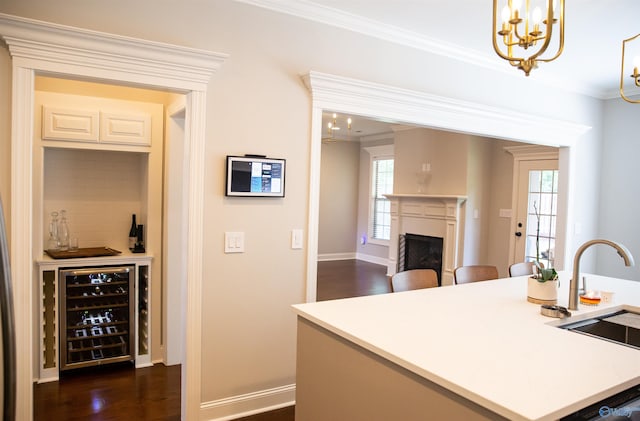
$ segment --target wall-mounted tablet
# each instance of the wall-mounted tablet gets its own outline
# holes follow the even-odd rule
[[[226,196],[255,197],[284,197],[285,179],[285,159],[267,158],[267,157],[247,155],[242,157],[238,156],[227,156],[226,169]]]

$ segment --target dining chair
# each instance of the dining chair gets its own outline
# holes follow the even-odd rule
[[[530,275],[537,273],[536,268],[536,263],[532,261],[528,262],[521,262],[515,263],[509,266],[509,276],[512,277]],[[538,263],[542,269],[544,267],[542,263]]]
[[[413,269],[405,271],[399,272],[393,275],[391,279],[391,288],[392,292],[396,292],[427,288],[438,287],[438,276],[436,271],[432,269]]]
[[[499,277],[497,269],[495,266],[487,265],[472,265],[468,266],[463,266],[459,267],[454,270],[454,280],[455,284],[459,284],[496,279]]]

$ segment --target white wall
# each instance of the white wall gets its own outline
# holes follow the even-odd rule
[[[638,157],[640,157],[640,137],[637,124],[640,113],[640,105],[627,103],[621,99],[607,100],[604,107],[604,138],[601,155],[602,159],[600,186],[599,214],[599,236],[624,244],[634,256],[637,265],[631,268],[625,267],[620,257],[611,248],[604,246],[597,246],[585,253],[597,253],[597,269],[598,273],[629,279],[640,280],[640,238],[638,226],[640,219],[640,188],[638,166]]]
[[[579,143],[571,168],[575,179],[588,183],[572,186],[569,203],[573,210],[569,224],[581,223],[581,235],[570,239],[569,249],[575,249],[577,240],[596,234],[597,172],[601,133],[599,101],[538,84],[534,75],[528,78],[505,64],[505,73],[480,68],[406,47],[227,0],[170,2],[153,0],[94,2],[75,2],[72,6],[64,0],[3,0],[0,12],[125,35],[216,51],[231,55],[210,83],[207,110],[205,204],[202,369],[202,403],[232,412],[233,406],[223,408],[220,400],[295,383],[295,318],[289,306],[305,299],[306,250],[290,250],[290,230],[305,227],[308,216],[311,98],[299,75],[315,70],[529,113],[595,126]],[[224,157],[228,154],[260,153],[287,159],[287,183],[285,199],[224,198]],[[223,237],[225,231],[245,231],[246,252],[242,254],[223,254]],[[6,154],[10,140],[8,124],[0,126],[1,195],[8,196]],[[9,72],[1,71],[0,80],[0,110],[9,110]],[[7,51],[0,51],[0,69],[8,69]],[[514,94],[527,100],[513,101]]]

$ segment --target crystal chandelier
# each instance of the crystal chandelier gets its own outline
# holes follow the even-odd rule
[[[525,6],[522,10],[522,0],[505,0],[503,8],[499,11],[499,0],[493,0],[493,43],[494,49],[499,56],[506,60],[513,66],[524,71],[527,77],[533,68],[536,68],[539,62],[548,62],[554,60],[562,53],[564,46],[564,0],[559,0],[559,10],[556,10],[556,0],[524,0]],[[557,23],[559,31],[557,46],[557,51],[551,57],[543,58],[542,56],[551,44],[553,29]],[[546,4],[546,15],[543,16],[541,7],[535,4]],[[498,27],[498,13],[500,13],[501,23]],[[525,54],[531,50],[531,55],[525,58]],[[521,52],[521,57],[517,56]],[[518,47],[517,51],[514,47]]]
[[[625,60],[625,51],[627,44],[640,37],[640,33],[636,36],[623,40],[622,47],[622,59],[620,83],[620,94],[623,99],[631,103],[640,103],[640,99],[634,100],[629,98],[625,92],[625,85],[631,85],[631,83],[625,84],[625,78],[630,76],[633,81],[633,86],[640,89],[640,46],[635,48],[635,55],[632,50],[631,58],[627,63]],[[632,95],[640,94],[640,90],[637,90],[629,95]],[[630,69],[634,69],[631,72]]]

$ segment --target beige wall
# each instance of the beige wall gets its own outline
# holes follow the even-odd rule
[[[465,204],[464,241],[464,254],[461,265],[487,264],[488,215],[490,196],[490,180],[491,158],[490,141],[486,139],[463,136],[468,145],[466,190],[467,200]]]
[[[5,0],[0,4],[1,12],[102,31],[231,54],[218,73],[213,76],[209,87],[207,108],[205,196],[202,369],[202,403],[295,383],[295,317],[289,305],[305,301],[306,251],[290,249],[290,233],[292,228],[306,228],[308,217],[311,112],[311,97],[299,76],[313,70],[529,113],[540,117],[559,118],[595,127],[579,141],[577,159],[571,163],[577,177],[591,173],[600,150],[600,101],[545,86],[514,71],[497,72],[378,39],[227,0],[174,2],[153,0],[94,2],[75,2],[71,8],[67,1]],[[282,199],[224,198],[224,157],[229,154],[257,153],[287,159],[286,197]],[[575,208],[571,223],[581,222],[583,237],[594,233],[597,195],[591,188],[571,190],[570,202]],[[1,194],[8,195],[7,149],[10,139],[6,113],[0,113],[6,125],[0,125]],[[10,109],[8,52],[0,50],[0,110]],[[223,254],[223,239],[225,231],[245,231],[245,254]],[[528,101],[512,101],[514,91]],[[492,89],[477,89],[481,85]]]
[[[127,100],[133,100],[141,102],[150,103],[161,104],[166,107],[176,95],[168,92],[150,89],[139,88],[128,86],[122,86],[105,83],[95,83],[87,81],[72,80],[43,76],[38,76],[35,80],[35,90],[38,91],[104,98]]]
[[[394,144],[393,135],[389,133],[389,138],[381,140],[362,142],[359,157],[360,163],[358,207],[358,211],[357,234],[358,238],[357,251],[361,257],[366,256],[370,261],[377,262],[385,262],[389,255],[389,247],[382,244],[377,244],[369,242],[369,221],[371,190],[371,154],[365,149],[368,147],[381,146]]]
[[[334,142],[323,142],[321,161],[320,201],[319,218],[318,253],[320,257],[327,254],[352,254],[356,253],[357,231],[358,197],[360,165],[360,143],[355,141],[347,142],[338,141]]]
[[[395,155],[396,163],[394,175],[394,188],[396,193],[418,193],[417,173],[422,170],[422,163],[431,164],[431,177],[425,189],[426,194],[462,195],[466,194],[467,186],[467,154],[468,142],[466,136],[454,133],[431,129],[417,128],[416,129],[397,131],[395,138]]]
[[[486,262],[497,267],[502,278],[508,276],[509,254],[509,242],[513,234],[510,229],[511,218],[500,217],[500,209],[511,209],[512,203],[513,173],[513,156],[503,149],[507,146],[512,146],[518,143],[499,140],[492,140],[490,187],[489,192],[490,198],[488,212],[484,215],[488,220],[488,242]]]
[[[510,232],[510,219],[498,217],[500,209],[511,209],[513,169],[513,157],[504,150],[504,146],[516,144],[513,142],[423,128],[416,129],[397,132],[395,137],[396,179],[395,189],[403,193],[418,193],[418,187],[416,174],[423,163],[431,163],[431,178],[426,189],[427,194],[452,194],[467,195],[468,199],[463,206],[464,211],[462,229],[464,229],[462,254],[464,258],[461,264],[491,264],[497,266],[501,275],[507,276]]]

